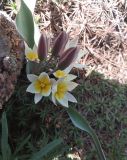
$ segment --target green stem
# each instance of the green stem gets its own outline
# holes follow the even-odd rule
[[[46,63],[44,67],[48,66],[51,61],[53,57],[53,55],[51,55],[51,56],[47,62]]]

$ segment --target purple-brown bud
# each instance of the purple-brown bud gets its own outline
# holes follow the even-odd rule
[[[63,54],[63,55],[60,60],[58,64],[58,69],[64,70],[66,68],[73,62],[75,61],[78,55],[79,49],[80,48],[74,47],[67,49]]]
[[[48,52],[48,40],[45,34],[46,33],[42,33],[39,40],[37,52],[38,52],[38,57],[41,61],[45,59],[46,59]]]
[[[68,41],[68,34],[64,31],[62,31],[58,36],[56,39],[52,49],[52,55],[56,57],[57,56],[61,56],[62,52],[63,52]]]

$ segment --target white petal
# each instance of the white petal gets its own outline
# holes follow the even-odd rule
[[[37,47],[38,46],[34,45],[33,49],[29,48],[27,44],[25,42],[25,55],[26,55],[30,52],[38,53],[37,52]]]
[[[53,78],[49,79],[51,80],[51,84],[53,85],[56,84],[56,80]]]
[[[69,73],[72,69],[74,64],[73,63],[67,67],[64,71],[65,73]]]
[[[56,72],[55,72],[53,74],[56,78]]]
[[[57,84],[62,82],[65,81],[66,83],[65,78],[61,78],[59,79],[58,79],[56,83],[57,83]]]
[[[72,81],[68,82],[68,91],[71,91],[78,86],[78,84],[74,82],[70,82]]]
[[[36,95],[35,93],[34,100],[35,104],[39,102],[42,98],[43,96],[41,94],[37,93]]]
[[[27,74],[27,77],[30,82],[33,82],[39,77],[33,74]]]
[[[49,78],[48,74],[46,72],[42,72],[39,76],[39,78],[45,76],[47,76]]]
[[[25,42],[25,55],[30,52],[32,52],[32,49],[28,47],[28,46]]]
[[[39,29],[38,24],[37,25],[34,21],[34,38],[36,46],[38,46],[38,44],[41,34]]]
[[[70,81],[76,79],[78,77],[72,74],[68,74],[66,78],[65,79],[66,81]]]
[[[40,92],[36,91],[33,83],[31,83],[28,87],[26,91],[32,93],[38,93]]]
[[[82,57],[88,53],[88,51],[86,49],[85,51],[81,49],[78,54],[78,56],[76,60],[77,61],[81,60]]]
[[[52,84],[52,93],[55,93],[57,90],[57,81],[54,81]]]
[[[72,47],[76,47],[78,42],[78,37],[74,38],[76,39],[69,40],[65,47],[65,50]]]
[[[77,100],[76,99],[71,93],[67,92],[66,95],[68,99],[68,101],[75,103],[77,103]]]
[[[42,92],[41,95],[46,97],[50,95],[51,91],[51,87],[48,92],[44,93],[46,92]]]
[[[79,69],[83,69],[86,68],[86,65],[84,65],[79,63],[75,63],[74,67]]]
[[[36,43],[33,48],[33,52],[37,53],[37,48]]]
[[[52,102],[56,105],[57,105],[56,102],[56,100],[53,94],[52,95]]]
[[[67,100],[66,96],[62,99],[57,99],[59,103],[63,106],[68,108],[69,107],[68,104],[68,98]]]

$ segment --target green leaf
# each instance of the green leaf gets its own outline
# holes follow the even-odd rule
[[[16,17],[16,24],[19,32],[26,42],[30,48],[33,48],[34,44],[34,24],[32,14],[30,10],[24,2],[25,1],[21,0],[21,4],[20,9]]]
[[[2,156],[3,160],[8,160],[11,154],[11,152],[8,142],[8,127],[7,123],[6,114],[7,113],[3,112],[2,117],[2,133],[1,142],[1,146]]]
[[[2,160],[2,156],[0,154],[0,160]]]
[[[33,66],[33,62],[29,61],[28,61],[26,65],[26,74],[31,74],[32,72]]]
[[[97,151],[98,156],[99,160],[106,160],[106,158],[103,151],[101,147],[101,145],[96,134],[95,133],[88,123],[86,119],[79,114],[76,110],[70,107],[66,109],[68,110],[67,111],[70,118],[73,124],[78,128],[82,130],[87,132],[92,138]]]
[[[34,12],[34,9],[36,4],[36,0],[32,0],[32,2],[29,0],[24,0],[24,1],[32,13]]]
[[[41,63],[37,63],[33,61],[28,61],[26,65],[26,74],[36,74],[36,75],[40,74],[41,70]]]
[[[29,136],[25,138],[21,144],[17,147],[15,152],[14,153],[15,156],[20,150],[21,152],[21,150],[29,140],[31,136],[30,134]]]
[[[59,145],[62,143],[62,139],[60,138],[61,139],[57,139],[51,142],[44,147],[38,152],[34,154],[30,160],[42,160],[43,157],[47,155],[47,154],[53,150]]]

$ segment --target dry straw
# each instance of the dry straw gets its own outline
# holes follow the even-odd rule
[[[127,71],[126,73],[127,67],[127,16],[126,5],[125,1],[115,0],[79,0],[81,1],[75,0],[70,0],[66,2],[52,3],[48,4],[48,2],[43,3],[39,3],[43,9],[40,13],[40,26],[41,28],[51,32],[56,33],[62,29],[70,33],[72,38],[78,35],[79,39],[79,45],[83,48],[88,50],[88,54],[84,58],[81,63],[84,63],[88,65],[90,69],[94,69],[104,74],[106,78],[115,79],[122,83],[127,82]]]

